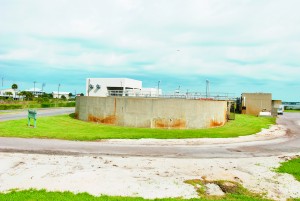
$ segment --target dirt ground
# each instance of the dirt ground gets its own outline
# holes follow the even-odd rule
[[[226,180],[235,181],[240,183],[249,190],[254,192],[265,193],[267,197],[278,200],[284,200],[291,197],[300,197],[300,182],[296,181],[291,175],[277,173],[272,170],[279,166],[281,162],[289,157],[261,157],[255,158],[197,159],[156,158],[134,157],[91,156],[71,156],[32,154],[10,153],[0,153],[0,191],[6,191],[10,189],[29,189],[27,188],[46,189],[52,191],[58,191],[87,192],[94,195],[98,195],[102,194],[109,195],[138,196],[146,198],[179,197],[189,198],[198,197],[196,192],[192,186],[184,183],[185,180],[194,179],[200,179],[204,177],[208,180]]]

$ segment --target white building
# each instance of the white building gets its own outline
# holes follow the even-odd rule
[[[64,92],[58,91],[60,92],[56,91],[53,91],[52,94],[53,98],[61,98],[63,95],[67,98],[65,99],[69,99],[70,98],[69,94],[71,93],[69,92]]]
[[[142,81],[132,79],[124,78],[87,78],[86,81],[86,96],[96,96],[100,97],[113,96],[140,96],[149,97],[147,96],[155,97],[162,93],[161,89],[149,88],[142,88]]]
[[[5,97],[19,98],[18,94],[19,92],[19,90],[15,90],[11,88],[7,89],[4,89],[0,90],[0,96]],[[11,93],[13,95],[7,95]]]
[[[30,92],[36,97],[44,94],[44,91],[40,90],[42,89],[36,88],[31,88],[24,91],[29,92]]]

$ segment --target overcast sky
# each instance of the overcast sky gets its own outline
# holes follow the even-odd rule
[[[173,91],[179,87],[182,92],[191,91],[205,91],[205,81],[210,80],[210,91],[234,93],[237,97],[243,92],[268,92],[273,93],[273,99],[281,99],[287,101],[300,101],[300,0],[151,0],[0,0],[0,77],[4,79],[4,87],[9,87],[16,82],[21,90],[33,87],[33,81],[37,82],[36,86],[41,88],[42,83],[46,83],[45,90],[49,92],[56,90],[60,82],[61,86],[60,91],[84,92],[86,77],[123,77],[141,80],[144,87],[157,87],[158,80],[163,91]]]

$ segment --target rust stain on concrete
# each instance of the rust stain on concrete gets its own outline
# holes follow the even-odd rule
[[[155,119],[154,122],[154,127],[157,128],[175,128],[179,129],[182,128],[186,128],[186,120],[184,119]]]
[[[224,122],[214,121],[216,120],[210,120],[210,127],[214,127],[223,126],[224,124]]]
[[[93,122],[108,124],[115,124],[117,119],[118,118],[114,115],[110,115],[106,117],[99,117],[91,115],[88,115],[88,121]]]
[[[79,114],[77,113],[75,113],[74,116],[75,119],[79,119]]]

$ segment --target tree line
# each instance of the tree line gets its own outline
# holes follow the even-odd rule
[[[35,99],[35,97],[33,93],[28,91],[22,91],[18,93],[19,96],[23,96],[24,100],[30,101]],[[51,93],[44,93],[40,95],[38,95],[37,100],[38,102],[46,102],[50,100],[48,99],[53,99],[53,94]],[[14,83],[11,87],[15,92],[18,88],[18,85]],[[6,92],[5,95],[12,96],[13,96],[13,93],[11,92]],[[66,96],[64,95],[63,95],[59,98],[66,101]],[[73,95],[72,93],[68,93],[69,97],[72,97]],[[80,96],[84,96],[83,92],[82,94],[81,92]],[[38,101],[40,100],[42,100],[42,101]]]

